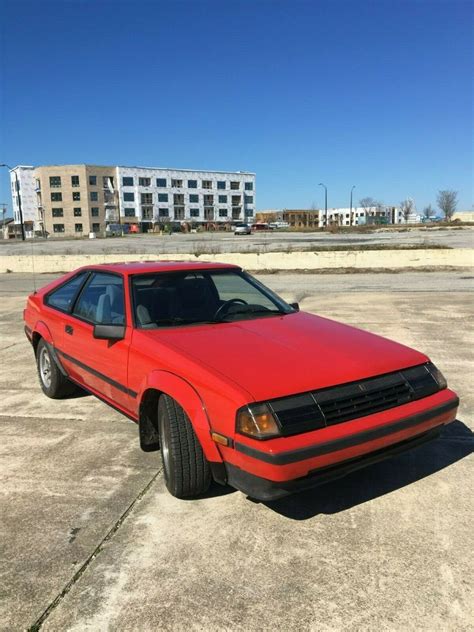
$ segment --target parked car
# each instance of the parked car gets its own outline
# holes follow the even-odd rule
[[[248,224],[244,223],[239,223],[234,225],[234,234],[237,235],[243,235],[241,234],[249,235],[252,233],[251,228]]]
[[[256,232],[261,231],[269,231],[273,230],[271,226],[267,223],[261,222],[259,222],[252,224],[251,229]]]
[[[121,236],[125,234],[128,234],[129,230],[129,224],[113,223],[109,223],[106,227],[106,236]]]
[[[257,499],[268,500],[314,486],[433,439],[445,425],[455,420],[459,401],[441,373],[426,355],[381,337],[328,319],[300,311],[297,304],[289,304],[235,265],[189,262],[137,262],[85,267],[69,273],[30,295],[24,311],[25,331],[35,353],[41,389],[50,398],[65,398],[79,385],[136,422],[141,446],[146,452],[160,448],[167,488],[176,497],[195,497],[206,492],[212,479],[232,486]]]
[[[270,228],[275,229],[284,229],[289,228],[289,223],[284,221],[274,221],[276,222],[272,222],[269,224]]]

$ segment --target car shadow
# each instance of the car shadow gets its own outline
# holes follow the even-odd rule
[[[279,500],[261,503],[273,511],[293,520],[306,520],[320,514],[335,514],[389,493],[433,474],[453,464],[469,455],[474,449],[474,433],[461,421],[457,420],[445,427],[440,436],[429,443],[402,454],[359,470],[339,479],[304,492],[285,497]]]

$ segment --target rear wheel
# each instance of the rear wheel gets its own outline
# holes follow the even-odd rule
[[[171,494],[179,498],[193,498],[205,493],[209,487],[211,480],[211,471],[200,444],[188,417],[182,408],[170,396],[162,395],[159,400],[158,407],[158,419],[160,446],[166,486]]]
[[[55,399],[62,399],[72,394],[76,389],[75,385],[68,380],[60,371],[52,355],[48,345],[42,338],[38,344],[36,354],[38,374],[41,388],[48,397]]]

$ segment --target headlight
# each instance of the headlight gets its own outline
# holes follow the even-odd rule
[[[428,370],[438,384],[440,390],[447,388],[447,380],[438,368],[431,362],[426,365]]]
[[[247,436],[258,439],[266,439],[271,437],[280,435],[280,431],[274,416],[266,404],[248,405],[237,412],[236,431]]]

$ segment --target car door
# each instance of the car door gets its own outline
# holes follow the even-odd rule
[[[105,398],[112,404],[128,411],[132,410],[135,396],[128,388],[128,358],[132,329],[126,321],[124,289],[124,277],[116,273],[94,271],[85,284],[75,302],[72,312],[64,317],[64,332],[61,357],[64,365],[71,377],[95,393]],[[93,338],[95,324],[113,325],[125,325],[125,334],[122,340],[105,340]]]

